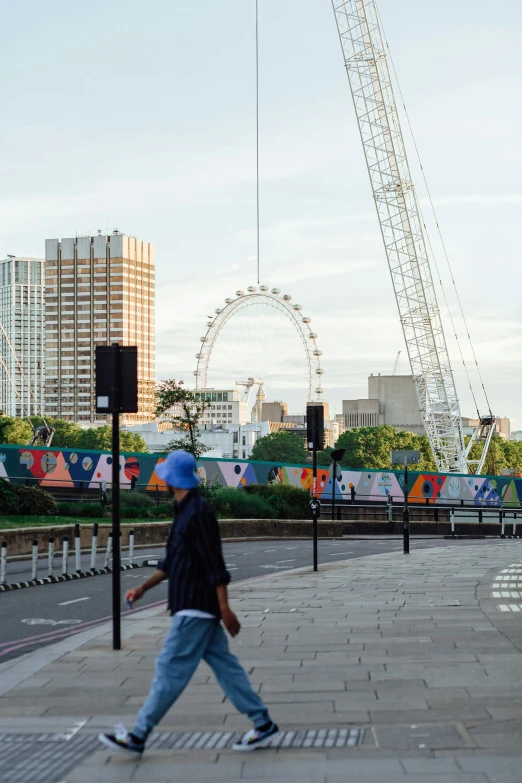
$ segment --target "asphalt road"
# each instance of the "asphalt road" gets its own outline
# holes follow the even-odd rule
[[[111,574],[74,581],[33,587],[0,594],[0,662],[14,658],[106,622],[111,617]],[[227,543],[223,545],[225,560],[234,582],[265,575],[276,571],[312,565],[312,541],[287,540]],[[390,540],[319,540],[319,564],[362,557],[390,551],[402,551],[402,541],[398,538]],[[410,548],[412,553],[418,548],[469,545],[470,540],[410,539]],[[144,581],[154,569],[147,567],[122,572],[122,592]],[[138,606],[142,608],[163,603],[166,599],[167,586],[164,582],[146,595]],[[30,563],[10,563],[10,581],[30,579]],[[138,551],[136,560],[161,557],[163,548]],[[510,541],[478,540],[471,543],[486,546],[510,546]],[[123,605],[123,618],[132,613]]]

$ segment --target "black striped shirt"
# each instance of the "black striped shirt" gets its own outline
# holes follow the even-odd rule
[[[175,515],[166,546],[166,557],[158,563],[158,568],[168,574],[168,607],[171,614],[186,609],[195,609],[212,614],[219,618],[221,617],[216,590],[217,585],[227,585],[230,581],[230,576],[225,567],[217,518],[209,504],[193,489],[179,504],[175,503]]]

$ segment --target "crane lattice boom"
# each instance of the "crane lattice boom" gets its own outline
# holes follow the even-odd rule
[[[410,172],[376,7],[374,0],[332,0],[344,57],[383,239],[420,408],[431,447],[440,471],[467,473],[460,409],[432,277],[417,199]]]

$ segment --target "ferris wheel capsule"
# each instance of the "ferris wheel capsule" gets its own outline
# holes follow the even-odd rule
[[[264,285],[262,286],[260,286],[260,291],[265,292],[267,292],[269,290],[268,286]]]
[[[307,324],[311,323],[311,318],[307,317],[303,317],[302,319],[303,323]]]
[[[298,304],[294,304],[293,307],[294,310],[298,311],[302,310],[302,306]]]
[[[225,301],[226,304],[229,304],[233,302],[233,299],[229,298],[226,298]]]
[[[290,301],[292,298],[292,296],[287,294],[282,296],[285,301]]]
[[[245,295],[244,292],[245,291],[239,290],[235,292],[238,297],[241,297]]]
[[[247,290],[252,293],[257,291],[257,288],[254,286],[249,286]]]
[[[318,375],[323,375],[325,371],[321,368],[319,368],[315,370],[315,373]]]
[[[316,393],[319,394],[323,394],[324,392],[324,391],[321,387],[317,387],[315,390]]]
[[[206,337],[201,337],[200,340],[203,344],[204,343],[208,341],[208,338],[205,336]]]
[[[213,321],[208,321],[207,323],[207,327],[211,327],[213,325]]]
[[[318,357],[323,355],[323,352],[321,350],[317,349],[313,351],[313,355]]]
[[[222,309],[218,308],[217,309],[216,307],[215,312],[218,316],[222,311]]]
[[[280,294],[280,289],[276,288],[272,288],[271,291],[272,294],[276,295]]]
[[[317,339],[318,335],[317,333],[311,332],[310,332],[308,336],[311,339]]]
[[[199,375],[199,371],[195,370],[194,372],[193,370],[193,375],[196,377],[200,376]]]
[[[201,353],[197,353],[195,356],[196,359],[201,359],[203,356],[203,354]]]

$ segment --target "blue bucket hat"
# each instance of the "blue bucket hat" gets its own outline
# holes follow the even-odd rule
[[[170,453],[165,461],[157,465],[155,473],[158,477],[166,482],[169,486],[180,489],[192,489],[196,487],[200,484],[200,478],[197,474],[196,469],[196,460],[192,454],[183,450],[177,450]]]

